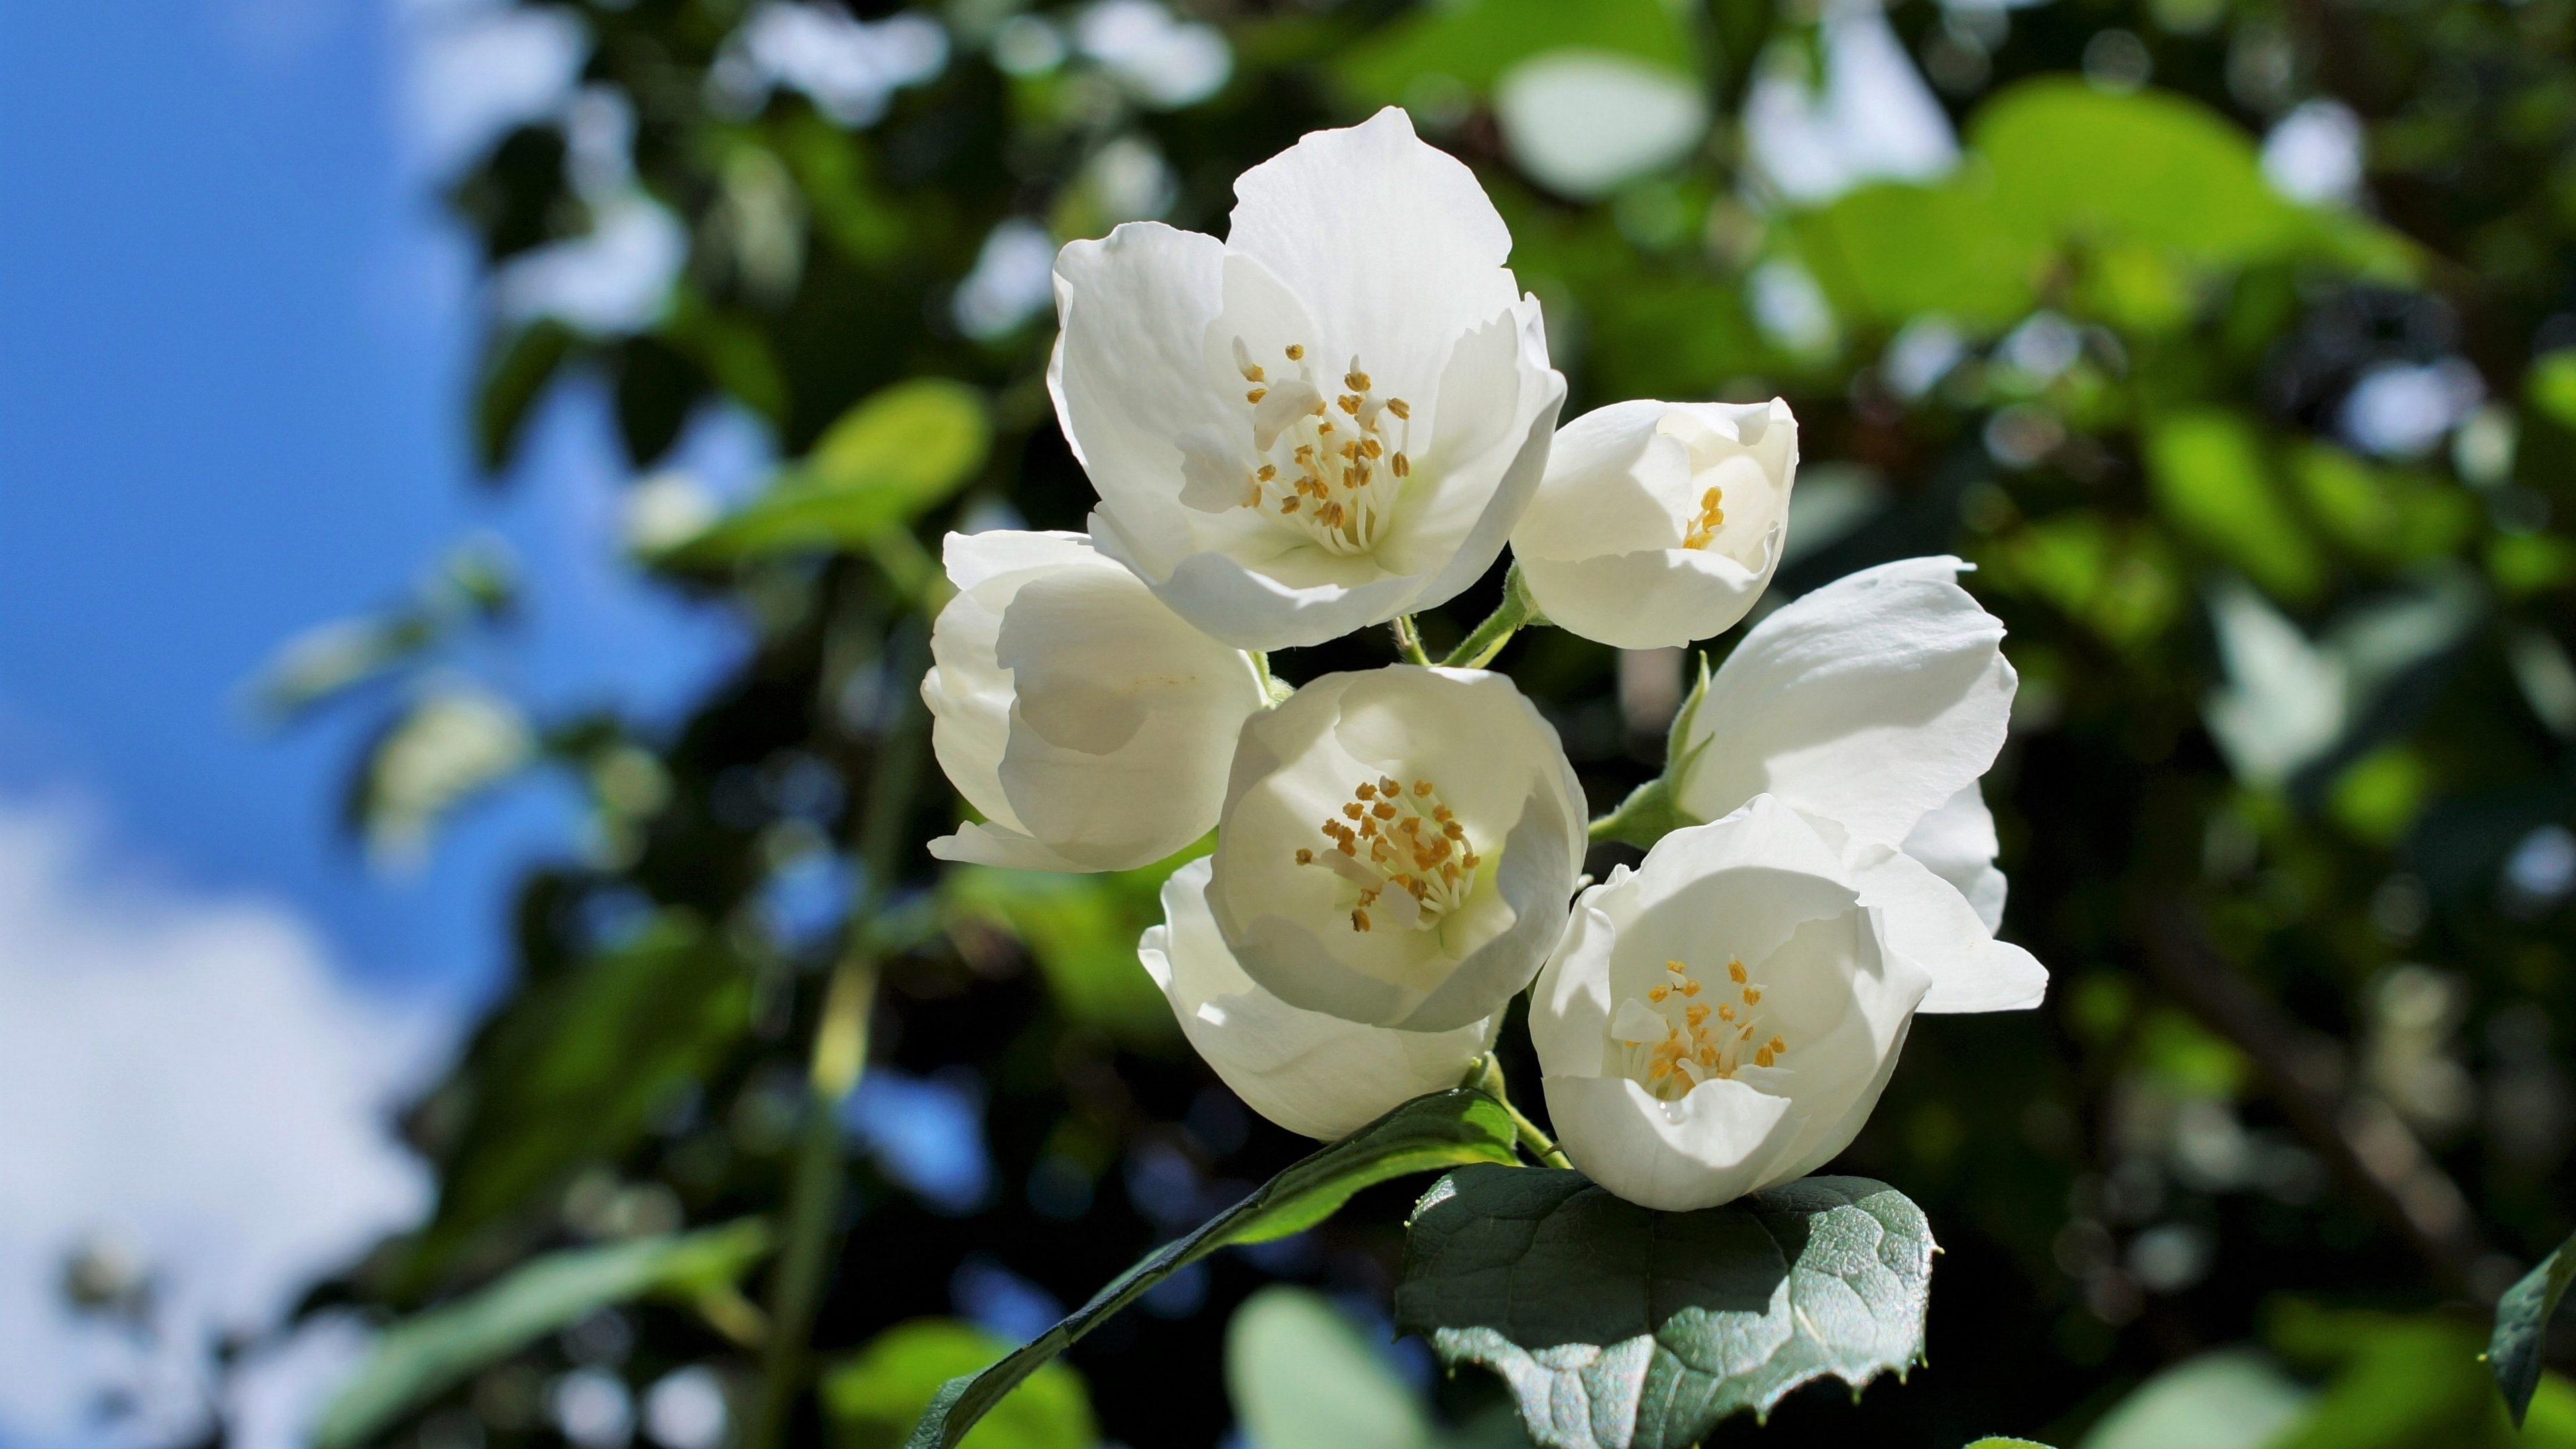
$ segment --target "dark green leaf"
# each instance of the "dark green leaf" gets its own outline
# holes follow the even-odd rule
[[[2486,1356],[2516,1425],[2520,1427],[2540,1377],[2547,1329],[2576,1274],[2576,1237],[2554,1250],[2505,1293],[2497,1305],[2492,1336]]]
[[[842,1449],[895,1449],[947,1380],[978,1371],[1008,1354],[1011,1344],[969,1324],[945,1319],[922,1319],[890,1327],[823,1377],[819,1395]],[[1072,1366],[1053,1361],[1041,1366],[997,1405],[964,1439],[964,1449],[1088,1449],[1098,1437],[1086,1386]]]
[[[663,1234],[552,1254],[527,1263],[496,1283],[461,1299],[421,1312],[393,1326],[321,1416],[312,1432],[315,1449],[352,1449],[375,1438],[396,1421],[477,1371],[602,1306],[657,1293],[691,1297],[731,1284],[770,1247],[767,1224],[749,1219],[684,1235]]]
[[[478,464],[486,474],[497,474],[510,464],[532,410],[573,349],[577,337],[570,327],[552,318],[539,318],[505,339],[496,338],[489,348],[475,399],[475,445]]]
[[[1447,1364],[1482,1363],[1509,1385],[1534,1442],[1555,1449],[1686,1449],[1739,1409],[1763,1416],[1791,1389],[1829,1373],[1858,1388],[1883,1370],[1903,1374],[1921,1355],[1933,1241],[1920,1209],[1891,1187],[1858,1177],[1809,1177],[1712,1210],[1665,1214],[1627,1203],[1570,1171],[1468,1167],[1451,1173],[1425,1195],[1413,1215],[1396,1305],[1399,1329],[1424,1333]]]
[[[2276,598],[2296,602],[2312,598],[2326,585],[2325,563],[2309,534],[2279,493],[2263,435],[2252,421],[2228,409],[2212,407],[2183,410],[2156,420],[2147,431],[2143,448],[2158,507],[2176,527],[2246,574]]]
[[[859,403],[826,431],[800,465],[781,474],[767,494],[664,555],[663,562],[682,567],[706,567],[776,553],[861,548],[883,530],[909,523],[951,496],[981,468],[990,444],[990,420],[982,393],[961,383],[928,377],[896,384]]]
[[[1325,1220],[1361,1189],[1394,1177],[1468,1163],[1513,1163],[1516,1132],[1503,1108],[1480,1092],[1456,1088],[1414,1099],[1283,1171],[1237,1205],[1131,1266],[1078,1310],[1032,1342],[980,1373],[946,1383],[907,1441],[907,1449],[950,1449],[1003,1395],[1094,1327],[1179,1269],[1225,1246],[1284,1238]]]
[[[629,944],[517,996],[475,1043],[465,1069],[472,1084],[471,1112],[446,1170],[438,1212],[413,1253],[403,1281],[415,1293],[441,1272],[458,1248],[582,1162],[616,1157],[643,1134],[656,1107],[710,1070],[748,1027],[750,976],[725,948],[720,936],[676,912],[655,920]]]

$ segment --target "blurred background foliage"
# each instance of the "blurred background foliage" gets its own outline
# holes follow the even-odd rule
[[[1632,396],[1792,400],[1806,455],[1778,599],[1889,557],[1958,551],[2023,677],[2012,739],[1988,785],[2013,886],[2005,929],[2056,972],[2036,1013],[1923,1020],[1874,1122],[1843,1161],[1921,1202],[1942,1244],[1926,1369],[1850,1399],[1812,1389],[1717,1441],[1940,1447],[1996,1432],[2106,1448],[2507,1443],[2477,1350],[2494,1295],[2571,1228],[2576,626],[2576,93],[2569,0],[1905,0],[1887,11],[1807,0],[1209,0],[828,7],[785,0],[532,0],[590,36],[580,98],[493,145],[448,193],[488,261],[491,335],[468,426],[497,481],[541,397],[577,378],[605,384],[635,475],[626,524],[633,566],[745,629],[740,665],[669,731],[608,714],[536,719],[509,689],[510,566],[472,546],[385,615],[328,627],[288,650],[260,696],[280,719],[338,707],[382,716],[348,793],[350,826],[377,856],[418,854],[444,814],[534,775],[583,791],[590,826],[519,892],[516,976],[406,1131],[439,1168],[437,1215],[312,1295],[404,1323],[324,1423],[331,1445],[897,1444],[936,1382],[992,1358],[1309,1146],[1252,1117],[1194,1061],[1133,956],[1161,871],[1075,879],[935,867],[920,845],[954,818],[913,699],[946,529],[1081,526],[1090,497],[1044,394],[1054,247],[1140,217],[1222,232],[1232,176],[1300,135],[1394,103],[1477,171],[1506,217],[1579,411]],[[1406,1187],[1391,1185],[1314,1231],[1189,1268],[1041,1375],[967,1441],[982,1448],[1511,1444],[1494,1384],[1435,1378],[1418,1343],[1385,1344]],[[1599,807],[1650,774],[1684,663],[1538,630],[1505,661],[1549,710]],[[761,419],[786,462],[751,496],[722,497],[666,460],[689,429],[725,409]],[[529,306],[526,278],[661,244],[680,258],[649,308]],[[1290,679],[1389,657],[1375,633],[1275,660]],[[2524,1437],[2576,1444],[2576,1391],[2549,1380]],[[1483,614],[1498,577],[1423,623],[1435,653]]]

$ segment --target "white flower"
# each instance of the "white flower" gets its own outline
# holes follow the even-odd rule
[[[2005,896],[1992,823],[1975,785],[2003,744],[2017,678],[2000,649],[2004,627],[1955,582],[1961,561],[1937,556],[1899,561],[1848,576],[1782,607],[1753,628],[1686,706],[1672,742],[1673,803],[1692,820],[1718,820],[1765,792],[1810,818],[1841,850],[1866,903],[1887,911],[1889,940],[1930,970],[1935,984],[1921,1009],[1931,1013],[2034,1007],[2043,997],[2048,973],[2025,949],[1993,939]]]
[[[1504,675],[1402,666],[1319,677],[1278,708],[1246,721],[1227,791],[1207,901],[1227,945],[1249,977],[1292,1006],[1349,1020],[1416,1031],[1447,1031],[1493,1015],[1531,980],[1562,928],[1587,844],[1583,794],[1554,730]]]
[[[1342,1136],[1415,1096],[1457,1085],[1492,1043],[1500,1015],[1441,1032],[1416,1032],[1366,1025],[1290,1006],[1250,980],[1227,948],[1205,901],[1212,863],[1204,859],[1185,864],[1166,884],[1161,896],[1167,921],[1146,931],[1138,948],[1144,967],[1163,991],[1194,1048],[1245,1103],[1288,1130],[1327,1140]]]
[[[1588,413],[1556,434],[1543,483],[1513,534],[1513,552],[1533,598],[1549,621],[1588,639],[1626,649],[1678,646],[1719,634],[1742,618],[1767,586],[1783,552],[1789,496],[1798,459],[1796,422],[1784,400],[1760,404],[1623,402]]]
[[[937,857],[1037,870],[1094,871],[1130,868],[1162,859],[1203,836],[1215,823],[1239,725],[1269,701],[1251,659],[1204,636],[1161,604],[1123,568],[1100,557],[1080,534],[994,531],[946,538],[948,575],[959,591],[937,617],[922,694],[934,716],[933,749],[949,780],[990,823],[966,823],[929,845]]]
[[[1467,167],[1415,138],[1404,111],[1390,107],[1359,127],[1318,132],[1240,177],[1227,241],[1146,221],[1064,247],[1055,267],[1061,330],[1048,378],[1062,428],[1102,500],[1089,525],[1101,551],[1129,566],[1181,615],[1222,641],[1251,650],[1308,645],[1450,599],[1487,571],[1541,477],[1565,380],[1549,368],[1537,299],[1520,296],[1506,266],[1511,237]]]
[[[1583,895],[1533,994],[1529,1024],[1559,1145],[1576,1167],[1612,1193],[1651,1208],[1675,1212],[1707,1207],[1813,1172],[1850,1144],[1884,1089],[1931,975],[1893,946],[1834,846],[1782,802],[1761,796],[1724,820],[1668,833],[1633,874],[1623,867]]]

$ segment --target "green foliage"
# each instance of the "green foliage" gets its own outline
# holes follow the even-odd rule
[[[1225,1350],[1225,1378],[1239,1424],[1251,1449],[1430,1449],[1438,1435],[1411,1388],[1390,1369],[1381,1350],[1363,1338],[1329,1300],[1311,1290],[1274,1284],[1248,1298],[1228,1323]]]
[[[2332,1375],[2310,1412],[2293,1427],[2267,1441],[2267,1449],[2401,1449],[2434,1444],[2449,1449],[2502,1449],[2519,1444],[2539,1449],[2576,1443],[2576,1391],[2560,1379],[2538,1400],[2526,1400],[2533,1410],[2517,1433],[2487,1371],[2478,1363],[2482,1337],[2474,1323],[2448,1317],[2330,1310],[2294,1300],[2278,1306],[2268,1337],[2292,1363],[2331,1368]]]
[[[483,375],[476,390],[473,436],[476,461],[486,474],[498,474],[513,461],[528,422],[537,404],[573,354],[578,339],[569,327],[554,319],[540,318],[506,334],[496,334],[489,343]]]
[[[2314,600],[2326,583],[2324,560],[2275,486],[2264,439],[2249,419],[2229,411],[2212,408],[2181,412],[2155,421],[2144,440],[2146,460],[2160,509],[2176,526],[2226,562],[2237,567],[2274,596],[2289,601]]]
[[[1465,1168],[1442,1178],[1415,1207],[1396,1304],[1401,1327],[1426,1334],[1445,1361],[1484,1364],[1508,1383],[1535,1442],[1557,1449],[1686,1449],[1741,1409],[1765,1417],[1789,1391],[1828,1373],[1858,1389],[1884,1370],[1903,1373],[1921,1357],[1933,1242],[1921,1212],[1897,1191],[1866,1179],[1814,1177],[1756,1194],[1739,1204],[1689,1213],[1660,1213],[1619,1200],[1570,1170]]]
[[[980,1374],[953,1379],[943,1387],[907,1442],[908,1449],[949,1449],[1013,1387],[1106,1319],[1185,1266],[1225,1246],[1272,1241],[1320,1224],[1363,1188],[1394,1178],[1466,1163],[1514,1163],[1516,1130],[1501,1106],[1478,1092],[1458,1089],[1414,1099],[1282,1172],[1240,1202],[1130,1267],[1072,1315]]]
[[[1576,48],[1632,56],[1685,72],[1695,69],[1695,50],[1674,9],[1658,0],[1600,0],[1580,5],[1555,4],[1548,0],[1467,0],[1463,3],[1426,6],[1344,56],[1335,72],[1357,107],[1419,103],[1422,77],[1442,77],[1475,93],[1485,93],[1512,64],[1546,50]]]
[[[2521,1426],[2540,1380],[2543,1348],[2550,1324],[2576,1275],[2576,1240],[2561,1244],[2506,1292],[2496,1306],[2493,1333],[2485,1354],[2516,1427]]]
[[[525,1263],[497,1282],[460,1299],[425,1310],[390,1327],[316,1422],[311,1435],[315,1449],[354,1449],[376,1439],[400,1418],[476,1372],[601,1307],[657,1293],[685,1300],[729,1287],[770,1248],[767,1224],[749,1220],[687,1234],[665,1234],[552,1253]]]
[[[1162,917],[1158,894],[1173,870],[1207,851],[1203,843],[1160,863],[1123,872],[1071,876],[970,865],[950,870],[943,879],[940,900],[954,921],[1000,927],[1019,939],[1040,967],[1055,1004],[1072,1020],[1099,1028],[1126,1042],[1150,1048],[1178,1041],[1179,1033],[1167,1001],[1137,960],[1138,938]]]
[[[674,567],[700,568],[781,553],[862,548],[889,529],[908,524],[953,495],[982,466],[991,444],[987,406],[975,389],[946,380],[925,377],[888,388],[851,409],[822,434],[801,465],[781,472],[765,495],[663,554],[660,561]]]
[[[1010,1352],[1010,1344],[968,1324],[940,1318],[899,1323],[823,1374],[820,1398],[840,1449],[895,1449],[947,1381],[981,1370]],[[994,1405],[960,1442],[967,1449],[1090,1449],[1098,1437],[1088,1394],[1080,1376],[1062,1361],[1043,1364]]]
[[[467,1054],[470,1103],[454,1149],[442,1164],[442,1188],[436,1213],[409,1254],[404,1280],[415,1291],[430,1284],[482,1233],[585,1162],[614,1159],[645,1131],[654,1111],[707,1075],[747,1030],[751,997],[750,977],[717,936],[686,915],[672,912],[640,928],[632,940],[512,999],[507,1010],[487,1023]]]

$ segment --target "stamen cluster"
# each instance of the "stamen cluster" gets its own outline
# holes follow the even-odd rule
[[[1340,382],[1346,390],[1330,397],[1316,380],[1302,343],[1284,348],[1296,375],[1272,380],[1239,337],[1233,342],[1236,366],[1250,386],[1244,396],[1251,408],[1255,450],[1261,461],[1247,473],[1243,505],[1291,523],[1336,556],[1369,552],[1382,536],[1412,465],[1408,456],[1410,405],[1401,398],[1379,396],[1355,355]]]
[[[1702,495],[1699,512],[1686,531],[1683,547],[1696,550],[1704,548],[1724,524],[1725,516],[1722,507],[1722,488],[1712,485]]]
[[[1429,928],[1465,902],[1474,887],[1474,873],[1482,861],[1459,822],[1428,779],[1414,779],[1409,790],[1391,776],[1357,785],[1351,800],[1319,827],[1334,844],[1326,851],[1298,848],[1295,858],[1300,865],[1322,864],[1359,888],[1350,916],[1354,931],[1370,932],[1377,917],[1390,918],[1399,929]]]
[[[1697,1001],[1704,989],[1679,960],[1664,963],[1668,980],[1649,989],[1643,1005],[1631,998],[1614,1024],[1613,1036],[1642,1052],[1643,1083],[1662,1100],[1676,1100],[1704,1080],[1733,1077],[1743,1065],[1771,1068],[1789,1048],[1784,1036],[1765,1029],[1758,1007],[1765,991],[1750,979],[1740,959],[1730,959],[1726,973],[1737,987],[1740,1003]]]

